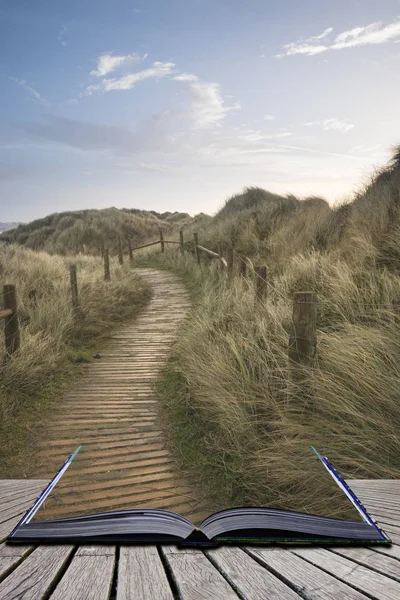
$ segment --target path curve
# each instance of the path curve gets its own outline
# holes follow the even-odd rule
[[[153,289],[153,297],[138,318],[116,331],[107,347],[101,353],[101,358],[89,364],[70,392],[62,398],[42,429],[38,457],[38,470],[34,478],[51,478],[65,459],[81,443],[84,448],[55,489],[57,493],[46,505],[46,514],[42,518],[131,507],[157,507],[178,512],[197,522],[209,513],[204,502],[199,501],[194,490],[177,474],[174,462],[164,444],[164,436],[158,421],[154,385],[170,355],[179,329],[191,306],[188,292],[180,280],[172,273],[150,269],[136,269],[137,273],[148,281]]]

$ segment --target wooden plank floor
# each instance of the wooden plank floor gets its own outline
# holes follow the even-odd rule
[[[0,481],[0,600],[32,599],[73,600],[265,600],[269,599],[284,600],[398,600],[400,596],[400,533],[399,514],[400,480],[348,480],[349,484],[373,516],[392,539],[393,546],[385,548],[334,548],[222,547],[213,550],[179,549],[174,546],[71,546],[67,545],[11,546],[2,542],[45,485],[46,481],[10,481]]]
[[[46,479],[52,477],[69,454],[81,443],[84,447],[57,487],[57,493],[46,505],[46,518],[126,507],[157,507],[177,511],[195,521],[200,521],[210,511],[193,488],[177,474],[174,462],[164,445],[164,438],[157,419],[157,403],[153,388],[161,369],[165,366],[180,327],[190,308],[188,292],[178,278],[171,273],[149,269],[136,270],[153,288],[153,298],[137,319],[115,332],[108,347],[100,353],[101,358],[89,364],[71,391],[58,401],[58,405],[42,428],[36,477]]]

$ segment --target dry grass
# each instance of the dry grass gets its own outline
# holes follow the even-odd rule
[[[239,503],[271,505],[316,512],[345,515],[339,497],[332,498],[330,484],[310,450],[311,443],[329,457],[344,476],[360,478],[400,478],[400,286],[399,267],[400,245],[400,188],[393,170],[389,178],[374,180],[354,201],[332,211],[322,202],[301,202],[292,198],[284,200],[269,199],[254,212],[245,203],[243,210],[228,211],[199,232],[200,244],[215,250],[219,240],[234,244],[237,251],[250,257],[254,264],[267,264],[270,272],[268,300],[260,305],[254,305],[254,280],[244,284],[236,277],[231,287],[206,256],[200,269],[190,254],[181,259],[177,250],[169,250],[163,257],[153,249],[142,256],[141,263],[173,269],[185,277],[191,287],[197,306],[186,327],[176,351],[176,355],[160,384],[160,393],[166,408],[166,416],[174,431],[171,442],[183,465],[196,476],[201,472],[206,486],[219,507]],[[310,290],[318,292],[318,355],[315,365],[307,373],[307,389],[289,384],[287,354],[293,292]]]
[[[71,261],[66,258],[23,249],[15,246],[0,245],[0,285],[11,283],[16,284],[21,334],[21,350],[9,360],[5,362],[3,334],[0,335],[0,446],[1,450],[0,477],[24,477],[31,469],[31,458],[29,454],[29,440],[34,437],[36,420],[46,418],[47,410],[79,371],[79,363],[90,361],[93,353],[105,340],[115,325],[136,314],[151,296],[147,285],[130,271],[128,267],[112,264],[112,282],[103,282],[104,273],[102,259],[86,256],[74,257],[73,261],[77,266],[80,307],[76,315],[72,309],[68,267]],[[36,289],[37,307],[29,301],[29,292]]]

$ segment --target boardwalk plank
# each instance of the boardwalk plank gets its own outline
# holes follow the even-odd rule
[[[175,547],[163,546],[161,550],[172,572],[182,600],[238,600],[238,595],[224,578],[201,551],[179,550]]]
[[[72,561],[52,595],[50,600],[108,600],[112,585],[115,562],[115,547],[111,547],[98,546],[94,548],[82,546],[78,550],[74,556]]]
[[[156,546],[121,546],[118,569],[118,577],[117,600],[173,600],[174,598],[168,579],[158,552]]]
[[[319,548],[304,548],[300,549],[292,550],[295,554],[305,559],[341,580],[370,596],[373,589],[373,598],[377,600],[397,600],[400,596],[400,583],[392,579],[358,564],[353,561],[338,555],[328,550]]]
[[[72,546],[63,545],[63,546],[51,545],[53,546],[41,546],[35,549],[0,585],[0,600],[38,600],[46,596],[61,575],[67,561],[73,550]]]
[[[307,562],[286,549],[247,547],[246,550],[252,556],[260,560],[263,564],[277,573],[291,584],[304,597],[314,600],[336,600],[340,598],[348,600],[363,600],[368,597],[363,594],[353,589],[346,584],[329,575],[317,567]]]
[[[271,600],[299,600],[299,595],[269,571],[262,566],[240,548],[234,547],[221,547],[214,550],[206,551],[206,554],[224,575],[235,589],[240,591],[243,596],[248,600],[263,600],[267,598]]]

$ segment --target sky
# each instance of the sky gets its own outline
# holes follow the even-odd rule
[[[0,222],[33,220],[55,212],[93,208],[118,207],[214,214],[230,196],[249,186],[259,186],[277,193],[324,196],[332,205],[350,198],[390,157],[394,146],[400,143],[400,0],[245,0],[57,0],[0,0]]]

